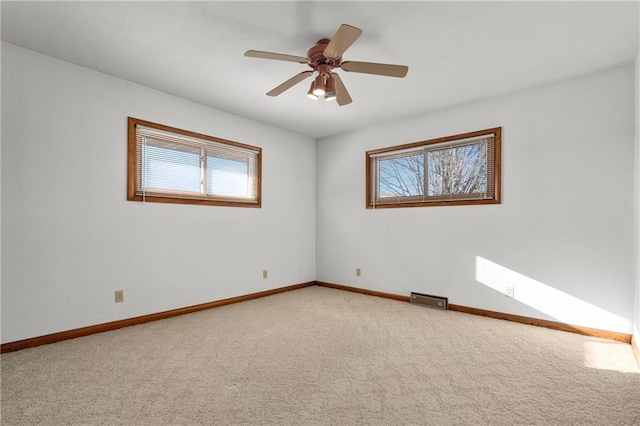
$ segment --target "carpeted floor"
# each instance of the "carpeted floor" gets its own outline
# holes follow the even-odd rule
[[[250,424],[361,424],[374,425],[417,424],[440,425],[640,425],[640,372],[630,345],[526,325],[450,311],[443,312],[396,301],[320,287],[311,287],[166,320],[1,355],[1,415],[3,425],[47,424],[151,425]]]

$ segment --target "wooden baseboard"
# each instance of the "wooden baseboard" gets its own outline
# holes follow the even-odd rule
[[[191,306],[111,322],[89,326],[71,330],[55,333],[7,343],[0,345],[0,353],[5,353],[38,346],[89,335],[136,325],[209,309],[217,307],[241,302],[285,292],[315,285],[315,281],[303,283],[235,297]]]
[[[410,297],[401,295],[318,281],[303,283],[255,293],[176,309],[152,314],[55,333],[7,343],[0,345],[0,353],[5,353],[103,332],[200,311],[268,296],[315,285],[406,302],[410,302]],[[449,310],[511,321],[590,336],[603,338],[631,344],[640,365],[640,351],[637,340],[633,339],[632,335],[628,334],[572,325],[551,321],[486,310],[452,304],[448,304]]]
[[[631,334],[622,333],[568,324],[552,321],[510,314],[469,307],[453,304],[449,304],[449,310],[483,316],[543,327],[557,330],[575,333],[593,337],[597,337],[627,343],[631,343]]]
[[[635,356],[639,366],[640,366],[640,345],[637,339],[635,339],[632,335],[631,340],[631,345]]]
[[[353,287],[330,283],[319,281],[315,281],[316,285],[326,287],[359,293],[369,295],[407,302],[410,302],[410,297],[394,294],[365,289]]]
[[[627,343],[631,343],[631,335],[622,333],[566,324],[558,322],[504,313],[475,308],[452,304],[448,305],[449,310],[516,322],[531,325],[596,337]],[[364,289],[323,282],[317,281],[316,284],[322,286],[354,292],[402,301],[410,302],[410,297],[394,294]],[[636,353],[639,360],[640,356]]]

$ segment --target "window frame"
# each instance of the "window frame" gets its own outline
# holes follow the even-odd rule
[[[131,201],[169,203],[174,204],[188,204],[235,207],[261,208],[262,200],[262,148],[190,131],[131,117],[128,117],[128,145],[127,200]],[[143,195],[136,191],[141,178],[138,167],[140,153],[138,149],[136,126],[140,126],[176,135],[178,139],[181,136],[198,139],[205,143],[210,142],[222,149],[226,146],[256,152],[255,170],[255,200],[244,201],[237,197],[229,196],[222,196],[218,199],[210,198],[190,198],[181,191],[175,191],[175,197],[169,195],[173,191],[168,189],[161,191],[162,195],[155,194],[151,191]]]
[[[365,157],[366,165],[365,176],[366,205],[366,209],[413,207],[424,207],[468,205],[501,204],[501,169],[502,127],[497,127],[438,138],[367,151]],[[488,198],[481,198],[469,199],[469,196],[458,196],[454,195],[444,196],[406,196],[390,197],[381,202],[378,192],[380,183],[378,173],[374,164],[379,164],[379,158],[384,159],[383,155],[396,156],[407,156],[411,150],[428,147],[437,149],[439,144],[442,148],[459,146],[455,141],[460,141],[460,146],[473,144],[469,142],[465,144],[464,140],[482,137],[483,136],[493,136],[493,147],[486,152],[493,164],[493,176],[487,175],[487,188],[493,188],[493,194]],[[426,168],[423,172],[426,176],[428,172]],[[427,191],[427,187],[422,190]]]

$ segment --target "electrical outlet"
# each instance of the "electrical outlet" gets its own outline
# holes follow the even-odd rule
[[[123,290],[117,290],[119,291],[115,291],[115,303],[120,303],[124,302],[124,294]]]
[[[263,279],[267,279],[268,277],[268,272],[267,270],[263,270],[262,273]]]
[[[512,286],[507,286],[505,289],[505,295],[512,298],[514,297],[514,287]]]
[[[356,276],[360,277],[361,275],[361,268],[356,268]]]

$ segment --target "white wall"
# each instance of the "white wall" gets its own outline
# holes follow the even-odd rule
[[[450,297],[450,303],[621,332],[632,332],[634,283],[633,234],[634,68],[630,65],[480,102],[399,120],[319,141],[317,149],[317,280],[405,295],[413,291]],[[503,128],[503,204],[497,205],[365,210],[365,154],[368,150],[499,126]],[[505,285],[515,285],[515,300],[500,294]],[[476,280],[477,266],[484,275],[485,285]],[[357,267],[362,268],[362,278],[354,275]]]
[[[2,43],[2,343],[211,301],[315,280],[315,140],[245,119],[7,44]],[[138,118],[263,147],[263,207],[259,209],[126,202],[127,138],[127,115]],[[114,304],[114,290],[124,289],[125,303]],[[269,269],[269,279],[262,280],[262,269]]]
[[[635,244],[635,319],[633,333],[635,342],[640,345],[640,49],[635,62],[635,157],[635,169],[634,190],[635,198],[634,202],[635,210],[635,228],[634,232]]]
[[[318,280],[401,294],[417,291],[450,297],[451,303],[623,332],[633,332],[634,291],[637,306],[634,332],[640,340],[640,260],[632,254],[640,239],[640,231],[633,232],[634,218],[640,221],[640,206],[634,196],[640,186],[640,142],[637,134],[634,177],[634,78],[640,82],[638,67],[627,66],[468,105],[425,114],[319,141],[261,124],[4,43],[2,47],[2,248],[2,343],[313,280]],[[127,115],[263,147],[263,209],[250,209],[126,202],[126,119]],[[366,150],[497,126],[503,126],[503,205],[366,210],[364,206],[364,154]],[[552,301],[532,301],[531,288],[557,290]],[[495,277],[486,281],[496,290],[475,280],[478,261]],[[516,285],[516,299],[510,299],[497,292],[507,283]],[[125,304],[113,304],[113,291],[125,289]],[[261,269],[269,269],[269,280],[261,279]],[[362,268],[363,277],[354,276],[357,267]]]

